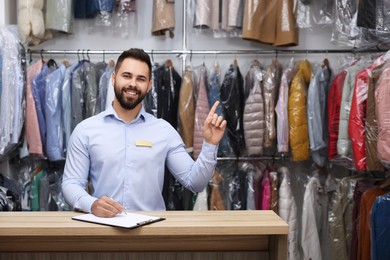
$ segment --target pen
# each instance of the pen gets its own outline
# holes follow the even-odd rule
[[[122,214],[127,215],[127,211],[125,207],[124,209],[120,214],[124,213]],[[107,197],[112,200],[113,200],[110,196],[106,195],[106,197]]]

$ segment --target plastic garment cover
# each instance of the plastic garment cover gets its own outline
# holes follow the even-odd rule
[[[351,222],[353,210],[353,192],[355,188],[357,180],[349,177],[344,177],[346,178],[341,179],[339,183],[336,191],[332,199],[331,211],[329,215],[330,232],[329,233],[331,238],[332,246],[332,259],[349,259],[349,249],[351,245],[352,233],[352,222]]]
[[[114,35],[124,38],[129,37],[132,33],[136,34],[137,30],[137,21],[136,4],[136,0],[117,0],[115,8],[113,12],[115,16],[111,17],[111,12],[101,11],[100,10],[100,14],[95,21],[95,24],[102,26],[105,26],[109,30],[114,29]]]
[[[298,244],[297,221],[297,206],[292,192],[291,183],[290,173],[287,167],[281,167],[277,170],[280,176],[280,181],[278,201],[278,213],[281,218],[289,225],[288,240],[288,260],[300,260]]]
[[[231,206],[229,207],[233,210],[246,210],[247,200],[247,182],[245,181],[246,177],[246,169],[242,163],[239,163],[238,166],[233,172],[232,178],[229,183],[229,195]]]
[[[53,72],[46,77],[45,106],[46,129],[47,129],[46,141],[46,145],[45,149],[47,157],[51,161],[56,161],[64,159],[63,148],[63,134],[62,109],[62,99],[61,90],[66,69],[65,65],[61,64],[58,69]]]
[[[210,197],[209,209],[212,210],[225,210],[225,202],[222,195],[222,184],[223,180],[221,175],[219,171],[215,170],[213,177],[210,184],[209,183]]]
[[[328,159],[333,160],[337,155],[337,145],[339,126],[340,112],[340,108],[342,96],[342,92],[347,72],[346,70],[342,70],[335,76],[331,84],[329,92],[328,105]]]
[[[390,32],[390,16],[389,18],[390,10],[390,4],[388,1],[384,0],[375,0],[377,1],[372,1],[376,3],[376,33],[382,37],[386,39],[387,37],[387,43]]]
[[[378,157],[381,162],[386,168],[390,168],[390,112],[390,67],[386,67],[383,71],[378,81],[376,90],[375,91],[375,107],[378,129],[377,154]]]
[[[71,100],[72,104],[72,130],[81,121],[94,115],[96,107],[98,91],[98,87],[96,79],[96,72],[94,64],[87,60],[83,60],[78,68],[73,72],[72,79],[72,88],[71,92],[72,96]]]
[[[327,160],[327,147],[328,143],[327,120],[327,113],[328,93],[332,78],[333,78],[333,74],[329,66],[327,59],[325,59],[323,64],[317,68],[316,73],[311,81],[308,89],[307,106],[307,111],[308,129],[311,155],[314,162],[319,166],[324,167]]]
[[[203,65],[200,71],[200,77],[198,83],[198,90],[195,111],[194,127],[193,148],[193,155],[194,159],[197,159],[200,153],[202,147],[203,139],[204,141],[203,134],[203,126],[206,119],[208,115],[210,108],[208,100],[207,91],[206,87],[208,84],[207,72],[207,68]]]
[[[293,78],[291,83],[288,104],[289,130],[289,139],[292,157],[293,161],[307,160],[309,157],[309,140],[307,126],[307,115],[306,111],[307,95],[307,86],[309,85],[311,78],[311,67],[310,63],[306,60],[299,62],[298,66],[298,70]]]
[[[178,117],[179,115],[179,131],[187,150],[189,153],[193,151],[194,124],[195,110],[194,93],[192,75],[192,71],[190,66],[186,66],[184,76],[182,79],[182,84],[180,89],[179,98]]]
[[[25,130],[29,153],[36,155],[42,158],[44,157],[41,136],[40,136],[38,120],[35,104],[34,98],[32,92],[32,81],[35,77],[41,70],[43,66],[42,60],[38,60],[38,61],[32,64],[27,67],[27,73],[26,96],[26,111]]]
[[[243,126],[243,112],[245,104],[245,101],[243,85],[243,78],[240,71],[238,66],[235,61],[235,63],[230,65],[228,70],[225,74],[221,87],[220,95],[223,112],[224,117],[227,122],[227,127],[225,132],[227,132],[235,155],[238,156],[242,153],[245,148],[245,144]]]
[[[333,0],[313,1],[301,0],[297,0],[297,23],[299,28],[313,28],[313,29],[318,27],[329,26],[333,24],[333,10],[334,2]]]
[[[143,101],[143,104],[146,112],[153,114],[156,118],[157,116],[157,88],[158,82],[156,76],[156,75],[159,76],[159,70],[156,70],[161,66],[157,63],[152,61],[152,82],[153,80],[152,86],[150,90],[145,97]]]
[[[298,44],[298,29],[296,25],[295,8],[294,0],[276,0],[278,1],[269,0],[261,1],[251,0],[249,1],[245,1],[245,5],[243,22],[242,37],[243,39],[254,40],[263,43],[278,46],[294,46]]]
[[[246,209],[249,210],[256,210],[256,202],[254,184],[254,180],[260,177],[261,173],[257,166],[253,163],[245,162],[243,166],[246,170],[247,188],[247,200]]]
[[[45,10],[45,28],[59,31],[69,33],[73,33],[73,2],[75,1],[69,0],[62,0],[58,1],[46,1]]]
[[[355,83],[357,73],[363,69],[366,65],[365,61],[360,61],[347,68],[347,74],[344,83],[340,108],[340,117],[338,138],[337,145],[337,152],[339,156],[352,163],[350,166],[348,166],[346,162],[346,167],[352,167],[353,167],[352,156],[351,141],[348,134],[348,127],[350,112],[351,104]]]
[[[2,80],[0,110],[0,117],[1,121],[0,130],[0,155],[6,154],[8,150],[18,142],[21,131],[24,121],[24,110],[25,98],[24,100],[25,82],[24,73],[21,61],[22,60],[20,45],[20,41],[15,28],[11,26],[4,27],[0,27],[0,43],[2,54],[2,71],[0,71]]]
[[[175,20],[175,16],[174,1],[160,0],[153,0],[153,6],[152,29],[152,35],[164,35],[168,30],[170,38],[173,38],[174,36]]]
[[[389,246],[390,240],[390,228],[389,224],[390,210],[390,194],[386,194],[377,198],[374,203],[372,209],[371,217],[372,235],[372,260],[384,260],[390,258],[390,250]]]
[[[209,83],[208,90],[208,99],[210,107],[212,107],[216,101],[220,101],[221,100],[220,96],[221,84],[221,73],[219,65],[216,63],[210,73]],[[223,136],[219,143],[217,156],[222,157],[234,156],[233,149],[227,133],[227,131],[225,131]],[[223,112],[221,103],[221,101],[217,107],[216,112],[219,115],[223,116]]]
[[[195,3],[194,25],[195,28],[208,28],[214,30],[220,29],[219,28],[219,19],[220,5],[219,1],[201,0],[196,0]]]
[[[334,259],[332,258],[328,258],[329,250],[327,250],[328,236],[328,213],[329,193],[334,191],[333,190],[334,183],[330,174],[326,175],[319,174],[315,172],[308,182],[305,189],[303,201],[302,218],[302,231],[301,242],[303,253],[302,259]]]
[[[282,65],[274,58],[272,62],[268,68],[264,76],[263,86],[264,106],[265,124],[264,143],[264,147],[269,149],[273,148],[276,136],[275,121],[275,106],[278,95],[280,83],[282,72]]]
[[[155,75],[156,88],[157,98],[157,117],[162,118],[169,122],[177,130],[178,122],[178,106],[180,89],[182,80],[180,76],[174,68],[171,60],[167,60],[165,63],[154,71]]]
[[[129,6],[129,2],[134,2],[135,5],[135,1],[125,1],[105,0],[98,0],[99,7],[99,11],[96,17],[95,18],[95,25],[100,26],[111,26],[112,24],[112,13],[114,9],[115,4],[127,6]]]
[[[294,70],[294,59],[292,58],[289,63],[288,67],[284,71],[281,78],[281,82],[279,90],[279,94],[275,109],[276,115],[277,115],[276,119],[276,123],[277,129],[276,127],[277,143],[277,151],[280,153],[287,153],[289,150],[289,134],[288,111],[288,103],[289,89],[292,78],[294,75],[293,68]]]
[[[245,105],[243,117],[243,121],[245,142],[247,154],[250,156],[253,155],[263,155],[264,133],[264,128],[265,124],[264,117],[264,104],[262,90],[261,86],[264,76],[259,63],[255,62],[251,67],[246,77],[246,83],[252,85],[249,95],[246,100]]]
[[[365,138],[366,130],[365,126],[366,118],[366,105],[369,79],[372,75],[372,70],[384,62],[382,55],[372,64],[360,71],[356,76],[355,84],[352,98],[351,105],[348,127],[348,133],[350,137],[351,141],[352,148],[355,167],[358,170],[366,170],[366,147]]]
[[[377,121],[375,113],[375,90],[378,81],[383,70],[384,66],[380,66],[373,69],[371,78],[369,78],[369,83],[367,93],[366,119],[366,133],[365,137],[366,149],[366,166],[367,170],[372,171],[383,171],[384,167],[379,160],[377,154],[377,150],[378,130]]]
[[[198,193],[194,204],[193,209],[195,211],[207,211],[208,209],[208,195],[207,188],[205,188],[202,192]]]

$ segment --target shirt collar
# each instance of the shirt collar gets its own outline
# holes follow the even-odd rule
[[[143,104],[141,108],[141,109],[138,114],[136,118],[129,123],[133,123],[138,122],[140,121],[145,122],[147,117],[146,114],[146,112],[143,106]],[[112,116],[114,117],[118,120],[123,121],[117,114],[112,105],[111,105],[102,113],[104,113],[103,115],[104,117],[108,116]]]

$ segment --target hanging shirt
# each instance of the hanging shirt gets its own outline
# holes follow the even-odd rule
[[[41,157],[44,157],[42,142],[40,133],[39,128],[37,112],[33,95],[32,90],[32,81],[41,70],[43,65],[42,60],[39,60],[32,64],[27,67],[27,73],[26,96],[26,119],[25,123],[26,137],[28,145],[28,150],[30,154],[37,155]]]
[[[61,91],[66,68],[64,64],[61,64],[58,69],[53,72],[46,77],[45,105],[45,113],[47,134],[46,139],[46,145],[45,149],[47,157],[51,161],[56,161],[64,159],[63,148],[63,131],[62,112],[61,114],[62,106],[62,100]]]
[[[176,179],[185,187],[194,192],[201,192],[212,177],[216,164],[216,158],[217,146],[204,142],[201,152],[196,162],[189,156],[177,131],[166,121],[159,119],[148,113],[142,108],[138,116],[131,122],[127,124],[119,118],[112,107],[105,111],[82,122],[73,131],[69,144],[62,185],[64,197],[71,207],[87,212],[91,212],[91,206],[96,199],[105,196],[109,196],[129,210],[138,210],[147,211],[166,210],[162,193],[164,179],[165,165]],[[85,191],[89,177],[94,188],[94,193],[90,195]]]
[[[372,236],[372,256],[371,254],[373,260],[385,260],[390,258],[390,250],[389,246],[390,242],[390,227],[389,223],[390,213],[390,194],[386,194],[377,198],[374,203],[372,209],[371,218]]]

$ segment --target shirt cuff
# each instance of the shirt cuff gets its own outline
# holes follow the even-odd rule
[[[93,197],[89,195],[84,197],[83,197],[76,203],[75,208],[87,213],[91,213],[92,211],[91,206],[92,208],[92,204],[98,199],[94,197]]]
[[[209,160],[216,161],[217,159],[218,145],[211,144],[206,142],[207,141],[203,141],[202,148],[202,153],[204,156],[204,158]]]

